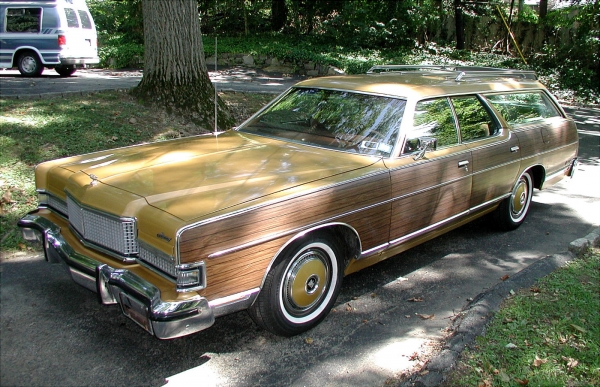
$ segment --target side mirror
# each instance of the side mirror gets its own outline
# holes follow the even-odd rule
[[[419,152],[413,157],[415,161],[420,159],[424,157],[425,153],[430,150],[436,150],[437,146],[437,139],[432,137],[419,137],[418,140],[418,148]]]

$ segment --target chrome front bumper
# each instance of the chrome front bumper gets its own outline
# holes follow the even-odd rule
[[[124,314],[150,333],[161,339],[168,339],[184,336],[210,327],[215,322],[215,315],[207,300],[197,295],[184,300],[166,301],[161,300],[161,292],[156,286],[129,270],[121,268],[115,268],[79,253],[65,241],[61,233],[60,227],[34,211],[21,219],[18,224],[22,229],[24,238],[28,240],[38,240],[43,246],[46,260],[52,263],[65,262],[74,281],[79,284],[97,293],[99,301],[103,304],[119,304]]]

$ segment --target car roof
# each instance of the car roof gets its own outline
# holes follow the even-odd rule
[[[385,95],[394,97],[423,99],[423,98],[472,93],[501,92],[514,91],[530,89],[546,89],[538,80],[534,72],[480,67],[454,67],[450,69],[439,66],[375,66],[367,74],[323,77],[306,80],[296,84],[296,87],[311,88],[313,87]],[[383,69],[382,73],[373,70]]]

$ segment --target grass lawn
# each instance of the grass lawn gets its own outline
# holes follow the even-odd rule
[[[596,249],[583,258],[573,261],[539,281],[537,285],[522,291],[508,299],[487,328],[484,336],[477,339],[475,347],[463,353],[456,369],[450,377],[447,386],[475,386],[479,387],[502,386],[600,386],[600,250]]]
[[[138,104],[134,98],[124,92],[108,91],[81,96],[55,97],[33,100],[0,99],[2,110],[0,117],[0,243],[3,252],[27,249],[16,223],[20,217],[37,206],[33,169],[36,164],[52,159],[137,144],[193,135],[202,133],[194,124],[169,116],[165,112]],[[235,93],[231,92],[219,94],[233,112],[238,124],[272,99],[274,95]]]

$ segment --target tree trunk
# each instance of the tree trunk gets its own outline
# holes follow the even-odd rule
[[[144,75],[139,85],[133,90],[133,94],[145,102],[165,107],[168,113],[184,117],[207,131],[213,131],[215,122],[214,115],[215,91],[208,75],[204,58],[204,53],[196,0],[175,0],[163,1],[143,0],[142,4],[144,24],[145,52],[144,59]],[[233,119],[224,103],[217,96],[218,112],[218,129],[229,129],[233,124]]]
[[[465,49],[464,26],[464,21],[462,8],[462,4],[460,0],[454,0],[455,15],[456,37],[456,48],[460,50]]]
[[[548,0],[540,0],[539,9],[539,15],[540,19],[544,19],[546,17],[548,9]]]
[[[271,23],[272,31],[279,31],[285,26],[287,19],[287,10],[285,0],[272,0],[272,4],[271,9],[272,12],[271,17]]]

